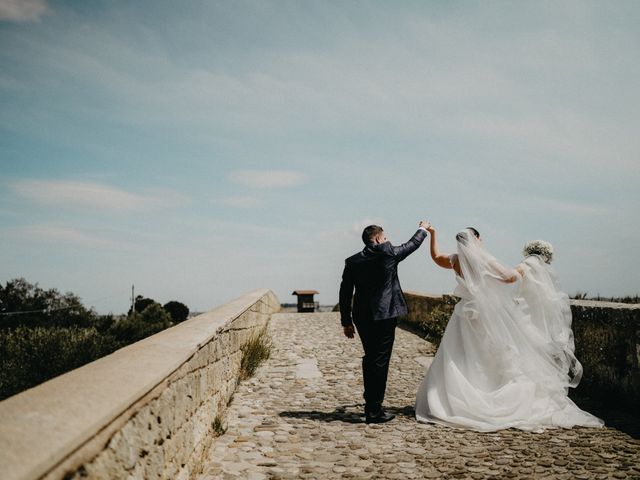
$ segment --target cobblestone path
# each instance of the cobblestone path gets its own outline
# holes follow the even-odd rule
[[[594,429],[551,430],[538,434],[510,430],[485,434],[417,423],[413,416],[413,404],[416,391],[432,352],[432,346],[415,335],[398,329],[391,365],[385,405],[399,417],[384,425],[366,425],[362,414],[361,346],[358,339],[349,340],[342,336],[338,315],[333,313],[274,315],[270,327],[275,347],[271,358],[259,368],[254,377],[240,384],[227,412],[227,432],[216,439],[208,454],[200,480],[236,478],[260,479],[327,478],[370,478],[393,479],[436,478],[506,478],[609,479],[640,478],[640,441],[612,428]]]

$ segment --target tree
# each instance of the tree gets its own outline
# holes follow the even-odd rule
[[[144,323],[149,324],[154,324],[166,328],[170,326],[171,322],[171,318],[169,314],[165,311],[159,303],[154,302],[145,308],[140,314],[140,318]]]
[[[189,312],[189,308],[184,304],[180,302],[176,301],[168,301],[163,307],[165,311],[169,313],[174,323],[178,323],[182,322],[188,318]]]
[[[141,313],[150,305],[158,303],[154,300],[150,298],[146,298],[141,295],[137,295],[135,299],[135,313]],[[131,308],[129,308],[128,315],[132,314]]]
[[[171,316],[164,310],[160,304],[154,302],[151,304],[140,313],[135,313],[115,323],[109,331],[115,338],[119,342],[124,345],[138,341],[146,337],[154,334],[171,326]]]
[[[18,278],[6,282],[4,287],[0,286],[0,313],[13,313],[9,315],[1,315],[0,320],[0,328],[14,328],[20,326],[34,327],[39,326],[76,326],[87,327],[91,325],[96,317],[95,312],[84,307],[79,297],[69,292],[62,294],[56,289],[43,290],[37,284],[31,284],[23,278]]]

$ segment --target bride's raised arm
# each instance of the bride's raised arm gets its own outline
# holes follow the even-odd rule
[[[431,235],[430,238],[430,251],[431,257],[436,264],[441,267],[447,269],[451,269],[453,268],[450,261],[450,256],[446,254],[440,252],[437,241],[437,234],[435,229],[432,224],[427,229]]]

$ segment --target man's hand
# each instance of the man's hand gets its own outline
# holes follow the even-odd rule
[[[343,330],[344,334],[347,338],[354,338],[355,332],[354,326],[352,325],[348,325],[350,326],[343,326]]]
[[[419,226],[421,228],[423,228],[430,232],[433,228],[430,222],[428,221],[420,221]]]

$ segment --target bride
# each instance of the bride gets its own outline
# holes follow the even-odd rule
[[[514,269],[503,266],[486,250],[476,228],[467,228],[456,235],[458,254],[446,255],[439,252],[435,229],[431,226],[431,256],[438,266],[455,270],[458,285],[453,294],[461,298],[455,307],[433,361],[419,388],[416,401],[416,419],[421,422],[430,422],[482,431],[494,431],[511,427],[529,431],[541,431],[545,428],[562,427],[569,428],[577,425],[599,427],[604,422],[579,408],[567,397],[568,387],[575,386],[579,380],[578,365],[570,342],[554,341],[532,321],[531,315],[536,315],[546,302],[557,302],[555,297],[539,298],[532,308],[527,305],[527,299],[535,296],[535,285],[529,290],[519,290],[521,276],[527,274],[527,266],[523,264]]]

